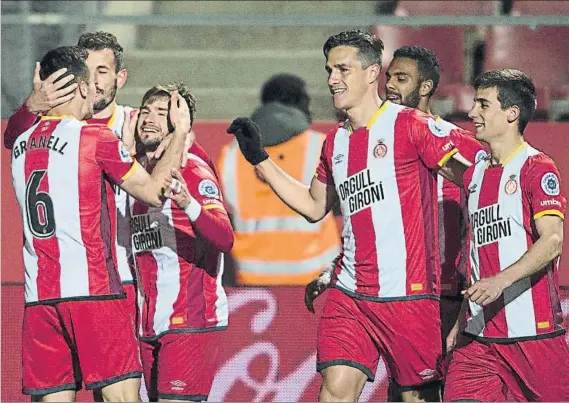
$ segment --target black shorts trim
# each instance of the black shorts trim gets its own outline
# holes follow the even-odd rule
[[[33,302],[25,303],[24,307],[27,307],[39,305],[52,305],[67,302],[97,301],[108,300],[127,299],[126,293],[123,292],[122,294],[110,295],[85,296],[65,298],[50,299],[38,301]]]
[[[451,296],[449,295],[441,295],[440,298],[442,300],[453,301],[460,302],[464,301],[464,296],[462,295]]]
[[[135,378],[142,378],[142,371],[134,371],[125,374],[114,377],[104,380],[85,385],[85,389],[88,390],[99,389],[112,384],[128,379]]]
[[[513,338],[492,338],[476,336],[471,334],[464,331],[462,332],[465,336],[478,342],[486,344],[490,343],[503,344],[509,344],[518,342],[538,340],[552,338],[564,335],[567,331],[564,329],[559,329],[555,331],[550,333],[548,333],[534,336],[530,336]]]
[[[367,367],[361,364],[354,361],[341,359],[331,360],[327,361],[317,364],[316,369],[317,372],[320,372],[325,369],[333,366],[337,366],[342,365],[352,367],[358,369],[364,373],[367,377],[367,382],[374,382],[375,376],[371,370]]]
[[[195,401],[193,402],[207,401],[208,397],[208,395],[193,395],[171,394],[166,394],[158,393],[158,398],[172,400]]]
[[[440,388],[442,384],[442,380],[438,380],[430,381],[424,383],[406,386],[402,386],[393,380],[391,380],[392,384],[396,386],[399,392],[416,391],[427,390],[429,389]]]
[[[63,391],[71,390],[76,391],[81,389],[81,384],[73,383],[69,383],[60,386],[48,388],[36,389],[30,389],[22,388],[22,393],[26,395],[41,396],[55,393]]]
[[[140,340],[151,343],[166,335],[171,334],[197,333],[205,333],[217,331],[221,331],[226,330],[228,326],[218,326],[220,327],[205,328],[195,329],[191,328],[175,329],[165,331],[156,336],[143,336],[139,337]]]
[[[439,301],[440,297],[437,295],[433,295],[425,294],[408,296],[398,297],[378,297],[366,295],[355,293],[337,285],[333,285],[330,287],[337,289],[347,295],[351,297],[356,299],[369,301],[374,302],[381,302],[404,301],[409,301],[427,299]]]

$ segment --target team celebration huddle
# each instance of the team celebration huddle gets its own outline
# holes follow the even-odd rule
[[[440,79],[438,58],[431,50],[414,45],[397,49],[389,66],[381,66],[384,46],[379,36],[354,29],[330,36],[323,45],[323,62],[334,107],[342,117],[324,140],[310,184],[299,182],[267,154],[260,125],[249,118],[237,117],[226,130],[256,173],[288,207],[311,223],[321,222],[339,204],[343,225],[340,253],[306,287],[305,304],[312,313],[315,299],[326,292],[316,338],[318,371],[322,378],[318,401],[357,401],[367,381],[373,383],[380,358],[388,371],[389,401],[569,401],[569,354],[559,300],[558,269],[566,200],[556,162],[524,140],[524,131],[536,109],[536,91],[531,78],[519,69],[483,71],[474,81],[475,96],[468,116],[474,124],[474,134],[432,114],[430,104]],[[200,105],[183,82],[160,83],[146,91],[136,108],[117,104],[116,94],[128,82],[122,47],[113,34],[101,31],[82,34],[76,46],[53,48],[36,65],[32,93],[10,119],[4,133],[4,145],[12,150],[12,180],[24,228],[25,304],[23,327],[23,392],[36,401],[75,401],[79,389],[92,390],[95,401],[141,401],[141,386],[151,401],[207,401],[217,368],[223,332],[231,333],[228,300],[222,284],[224,254],[231,252],[235,237],[216,167],[191,129]]]

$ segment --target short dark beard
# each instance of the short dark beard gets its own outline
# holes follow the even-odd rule
[[[418,108],[420,101],[419,87],[418,87],[403,99],[402,100],[402,104],[405,106],[412,108]]]
[[[153,139],[143,143],[143,146],[144,152],[154,152],[158,148],[161,143],[161,141],[157,139]]]
[[[108,97],[105,96],[94,104],[94,109],[95,113],[99,112],[103,110],[111,104],[115,98],[118,87],[117,84],[117,80],[116,78],[113,87],[110,92]]]

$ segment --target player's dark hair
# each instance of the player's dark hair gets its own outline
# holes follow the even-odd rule
[[[90,75],[89,70],[86,64],[88,53],[85,49],[75,46],[64,46],[51,50],[45,54],[40,63],[40,71],[39,73],[41,80],[44,80],[59,69],[66,68],[67,70],[65,74],[58,78],[58,81],[71,74],[75,77],[62,88],[66,88],[74,83],[78,83],[82,81],[89,83],[90,79]]]
[[[364,69],[373,64],[378,64],[381,68],[382,64],[382,56],[384,45],[380,38],[371,33],[358,30],[349,30],[330,36],[323,46],[323,51],[327,60],[330,51],[334,48],[341,46],[346,46],[358,49],[358,53],[362,67]]]
[[[407,58],[416,61],[419,75],[419,80],[422,82],[430,79],[433,83],[432,89],[428,95],[429,98],[434,94],[438,86],[440,79],[440,68],[438,60],[434,52],[429,49],[419,46],[405,46],[397,49],[394,53],[393,58]]]
[[[261,93],[261,103],[266,104],[272,102],[276,102],[293,107],[302,111],[311,121],[311,115],[309,107],[310,103],[310,98],[306,87],[306,83],[301,77],[291,74],[278,74],[273,76],[263,85]]]
[[[106,49],[109,49],[113,51],[115,63],[115,69],[118,73],[123,67],[124,58],[123,53],[123,47],[118,42],[116,36],[108,32],[100,31],[95,32],[88,32],[81,35],[76,45],[92,51],[98,51]]]
[[[516,105],[520,110],[519,121],[519,133],[523,134],[524,130],[534,114],[536,107],[536,96],[535,87],[530,77],[521,71],[516,69],[498,69],[485,72],[479,75],[474,82],[474,89],[496,88],[498,93],[497,98],[501,105],[501,109],[503,110]]]
[[[154,102],[157,98],[161,98],[165,97],[169,99],[171,98],[171,92],[178,90],[181,97],[185,99],[188,105],[190,117],[190,126],[192,126],[195,118],[197,100],[186,85],[182,82],[177,82],[164,85],[157,85],[148,90],[144,95],[141,104],[141,106]],[[171,125],[170,121],[168,125]]]

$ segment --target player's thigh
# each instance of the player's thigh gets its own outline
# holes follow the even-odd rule
[[[496,349],[502,360],[506,371],[513,375],[507,385],[516,400],[525,398],[530,401],[569,401],[569,350],[564,334],[556,337],[525,341],[511,344],[497,345]]]
[[[440,385],[442,357],[440,319],[438,300],[422,299],[420,300],[384,302],[367,302],[365,313],[375,325],[379,346],[394,382],[398,385],[401,392],[420,390],[438,389]]]
[[[75,392],[80,384],[79,374],[74,372],[74,362],[71,347],[71,340],[63,327],[55,307],[50,305],[37,305],[24,308],[24,314],[22,340],[23,386],[23,394],[38,396],[53,394],[61,395],[62,390]]]
[[[158,399],[163,400],[204,401],[208,398],[218,364],[219,351],[222,333],[218,330],[208,332],[186,333],[174,333],[166,334],[160,337],[160,350],[158,356],[158,377],[157,381]]]
[[[379,358],[379,352],[370,334],[369,322],[358,306],[359,302],[336,289],[331,288],[318,326],[317,339],[317,371],[326,376],[322,370],[335,366],[346,366],[355,368],[365,375],[369,381],[373,381]],[[327,371],[329,375],[333,371]]]
[[[359,369],[353,366],[343,365],[334,365],[321,370],[322,378],[322,383],[319,395],[319,401],[358,401],[362,391],[368,378],[366,374]]]
[[[505,401],[504,386],[503,382],[500,376],[500,364],[499,359],[492,347],[472,340],[462,339],[465,342],[453,351],[445,383],[444,397],[443,401]]]
[[[78,301],[68,302],[58,307],[68,323],[66,327],[73,330],[77,354],[86,389],[97,389],[132,378],[139,379],[142,375],[138,339],[129,313],[124,309],[123,300],[117,299],[96,301]],[[137,382],[132,381],[120,384],[125,388],[134,388]],[[138,396],[138,389],[131,391]]]

